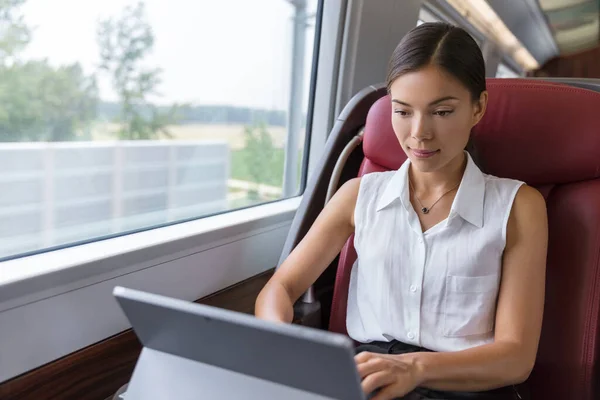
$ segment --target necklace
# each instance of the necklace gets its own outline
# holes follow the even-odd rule
[[[446,195],[456,189],[460,184],[460,182],[455,186],[451,189],[442,194],[430,207],[425,207],[417,195],[415,190],[409,178],[409,185],[412,190],[414,195],[418,202],[421,207],[421,212],[424,214],[428,214],[433,207]]]

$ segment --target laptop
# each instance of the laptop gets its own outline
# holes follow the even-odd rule
[[[263,321],[249,315],[117,286],[113,293],[143,346],[126,393],[120,397],[126,400],[251,399],[321,400],[330,399],[365,400],[354,358],[354,347],[351,339],[343,335],[295,325]]]

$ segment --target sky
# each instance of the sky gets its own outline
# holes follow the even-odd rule
[[[288,108],[291,69],[292,35],[294,8],[287,0],[145,0],[148,20],[154,31],[155,43],[153,52],[145,62],[148,66],[162,68],[161,98],[154,101],[165,104],[176,102],[229,105],[283,110]],[[87,74],[96,71],[99,61],[99,52],[96,40],[96,28],[99,20],[118,15],[127,5],[136,4],[138,0],[27,0],[22,10],[26,23],[34,28],[33,39],[23,55],[27,59],[47,59],[54,66],[80,62]],[[314,25],[317,0],[307,0],[310,17],[306,43],[304,99],[307,99],[314,37]],[[118,100],[107,76],[99,76],[100,95],[103,100]]]

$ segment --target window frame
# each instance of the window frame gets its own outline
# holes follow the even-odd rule
[[[242,210],[238,210],[188,222],[141,232],[69,247],[55,251],[41,253],[0,263],[0,312],[58,295],[109,279],[143,270],[152,264],[156,265],[160,262],[169,262],[210,249],[216,243],[226,242],[231,239],[250,232],[257,234],[266,229],[273,229],[286,224],[290,224],[301,200],[300,196],[272,203],[266,203]],[[256,275],[265,270],[257,270]]]
[[[501,57],[499,64],[499,65],[503,65],[517,75],[518,76],[515,77],[520,78],[525,76],[525,73],[521,70],[520,66],[510,57],[506,56],[502,58]]]
[[[276,267],[288,231],[303,197],[294,197],[138,232],[34,254],[0,262],[0,325],[12,327],[24,335],[15,334],[0,342],[0,353],[8,356],[0,358],[0,382],[4,381],[125,330],[129,325],[111,295],[112,287],[122,284],[187,300],[195,300]],[[304,192],[309,177],[305,169],[317,167],[334,120],[331,109],[336,93],[332,83],[337,80],[340,44],[343,31],[339,29],[339,21],[347,6],[346,0],[319,1],[320,25],[315,27],[315,44],[311,82],[310,105],[311,123],[305,143],[302,186]]]
[[[5,256],[0,256],[0,266],[4,262],[22,258],[26,258],[40,254],[55,252],[61,250],[116,238],[150,231],[221,215],[240,210],[252,209],[257,206],[267,204],[272,204],[303,195],[307,185],[308,179],[310,154],[316,90],[316,81],[318,65],[322,25],[323,7],[324,0],[317,0],[317,8],[315,18],[315,25],[314,40],[309,87],[304,144],[302,156],[300,183],[298,192],[293,196],[259,203],[242,207],[229,209],[214,213],[210,213],[169,222],[142,227],[135,229],[131,229],[107,235],[98,236],[34,250]]]
[[[501,67],[504,68],[514,74],[515,76],[509,78],[518,78],[523,77],[523,74],[518,71],[519,70],[514,69],[512,65],[508,62],[507,58],[502,58],[498,64],[498,67],[496,71],[496,76],[494,77],[497,77],[498,71]]]

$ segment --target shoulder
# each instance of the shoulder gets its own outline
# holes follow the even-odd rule
[[[516,237],[526,233],[523,232],[545,232],[547,229],[547,218],[546,203],[544,198],[540,192],[536,189],[519,180],[498,177],[493,175],[483,174],[485,182],[485,200],[486,206],[489,210],[488,213],[501,216],[504,221],[502,225],[503,233],[507,245],[515,241]]]
[[[351,217],[352,225],[355,225],[355,212],[357,208],[364,212],[363,208],[377,199],[381,190],[387,186],[387,182],[393,177],[396,171],[388,171],[384,172],[376,172],[367,174],[361,177],[351,179],[342,185],[334,197],[338,198],[335,204],[341,205],[350,213]]]
[[[523,183],[519,188],[514,200],[510,214],[507,229],[507,240],[509,244],[519,240],[525,236],[532,235],[540,239],[546,240],[547,236],[547,212],[545,199],[538,190]]]
[[[392,171],[376,172],[370,173],[363,176],[361,184],[364,189],[370,189],[387,184],[392,177],[398,172],[392,169]]]
[[[367,204],[376,203],[378,199],[384,192],[392,178],[396,175],[397,171],[387,171],[383,172],[375,172],[364,175],[361,180],[358,196],[358,202],[361,203],[361,207],[367,207]]]
[[[333,223],[347,223],[352,226],[354,226],[354,218],[353,216],[361,183],[362,178],[355,178],[347,181],[340,187],[326,204],[324,208],[319,215],[319,219],[324,219],[330,221],[337,221]]]
[[[366,190],[370,191],[388,182],[394,175],[396,171],[386,171],[384,172],[377,172],[371,173],[355,178],[349,180],[342,185],[336,194],[336,196],[349,197],[354,199],[354,202],[360,193]]]
[[[518,217],[530,212],[536,215],[546,215],[546,205],[545,200],[541,193],[536,189],[519,180],[507,178],[503,178],[483,173],[486,184],[486,192],[489,191],[495,196],[506,198],[509,202],[511,206],[510,211],[510,218]]]
[[[336,194],[336,195],[340,195],[349,196],[354,195],[353,198],[357,195],[363,179],[362,177],[358,177],[349,180],[344,183],[340,188]]]
[[[362,180],[361,176],[347,181],[340,187],[332,198],[330,203],[338,203],[342,201],[346,203],[354,204],[358,195]]]
[[[362,177],[364,179],[376,181],[383,181],[391,179],[398,171],[396,170],[390,170],[392,171],[374,172],[366,174]]]
[[[523,183],[520,187],[515,197],[511,215],[511,217],[522,219],[546,219],[547,215],[546,203],[544,198],[538,190]]]
[[[542,211],[546,214],[546,203],[544,198],[540,192],[536,189],[526,184],[522,184],[515,198],[515,207],[526,208],[531,211],[536,210]]]
[[[514,179],[497,177],[493,175],[483,174],[485,185],[485,193],[486,201],[491,201],[503,207],[512,207],[513,203],[518,195],[522,188],[526,186],[524,182]],[[536,191],[535,189],[528,187],[527,192],[530,189]]]
[[[514,179],[498,177],[493,175],[482,173],[484,180],[486,184],[486,188],[493,187],[511,187],[515,188],[525,184],[524,182]]]

